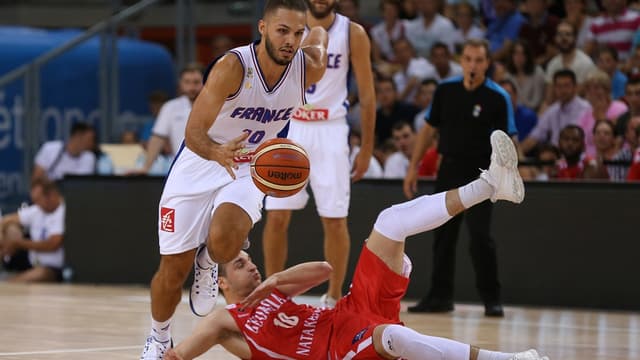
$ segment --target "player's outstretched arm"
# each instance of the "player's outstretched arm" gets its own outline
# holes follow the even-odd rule
[[[292,297],[303,293],[328,279],[333,269],[327,261],[321,262],[309,262],[296,265],[285,270],[274,274],[263,281],[247,298],[242,301],[242,305],[248,307],[254,307],[261,301],[267,297],[276,289],[280,291],[284,294]]]
[[[305,67],[306,79],[305,88],[307,88],[321,79],[326,69],[327,63],[327,55],[328,36],[326,30],[319,26],[315,26],[310,31],[307,37],[302,41],[301,48],[305,56]]]
[[[354,182],[360,180],[364,175],[368,169],[373,151],[374,143],[376,100],[374,86],[372,67],[370,58],[371,46],[367,33],[361,25],[351,22],[350,25],[350,56],[356,80],[360,102],[361,131],[362,141],[360,150],[354,162],[352,174],[352,179]]]
[[[234,320],[227,310],[223,308],[220,308],[215,310],[201,321],[198,324],[192,334],[167,353],[165,357],[166,360],[190,360],[204,353],[214,346],[220,344],[228,351],[241,358],[246,359],[251,358],[251,353],[250,349],[244,340]]]
[[[208,131],[215,121],[227,97],[235,93],[241,85],[243,76],[243,67],[235,54],[228,53],[217,62],[211,71],[202,90],[195,101],[187,123],[185,134],[185,143],[188,148],[203,158],[216,161],[226,168],[230,175],[235,178],[232,169],[236,167],[233,159],[237,151],[241,149],[248,134],[244,133],[226,144],[218,144],[211,140],[207,134]]]

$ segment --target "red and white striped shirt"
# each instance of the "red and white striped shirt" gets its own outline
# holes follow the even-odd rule
[[[618,16],[601,15],[592,20],[587,36],[587,40],[594,40],[599,44],[603,44],[611,46],[617,50],[619,55],[620,60],[625,60],[629,57],[633,39],[635,32],[640,26],[640,13],[626,9]]]

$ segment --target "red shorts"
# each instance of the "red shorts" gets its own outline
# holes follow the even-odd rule
[[[365,245],[362,251],[356,267],[349,293],[336,304],[332,337],[330,347],[331,359],[342,359],[346,357],[353,359],[382,359],[376,353],[372,343],[372,333],[376,326],[384,324],[397,324],[401,323],[399,318],[400,302],[407,290],[409,279],[394,272],[377,256]]]

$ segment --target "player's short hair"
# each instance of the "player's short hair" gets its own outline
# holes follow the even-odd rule
[[[490,49],[488,41],[484,39],[474,38],[470,38],[466,40],[465,40],[463,44],[462,45],[462,50],[463,52],[465,48],[470,47],[483,47],[485,50],[485,55],[490,61],[491,55]]]
[[[306,12],[307,8],[306,4],[304,0],[266,0],[263,12],[264,16],[281,8],[303,12]]]

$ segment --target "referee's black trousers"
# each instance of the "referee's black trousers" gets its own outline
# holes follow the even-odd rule
[[[476,285],[480,296],[484,303],[500,303],[500,287],[498,276],[496,245],[491,235],[491,226],[493,205],[488,199],[456,216],[435,231],[435,240],[433,246],[433,261],[431,289],[427,300],[438,302],[448,302],[453,300],[456,250],[456,246],[460,228],[463,218],[466,218],[467,227],[470,237],[470,252],[476,278]],[[441,163],[436,182],[436,192],[447,191],[464,185],[478,178],[480,173],[479,168],[487,169],[489,163],[488,156],[484,159],[463,159],[444,156]]]

